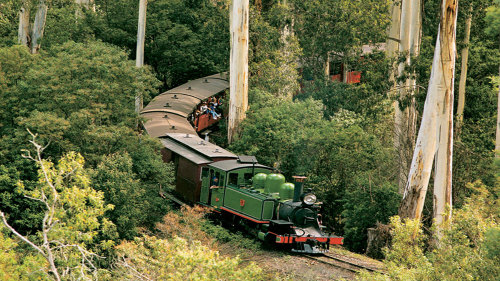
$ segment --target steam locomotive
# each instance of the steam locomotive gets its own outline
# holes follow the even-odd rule
[[[199,137],[198,133],[206,130],[217,122],[207,114],[193,115],[197,107],[208,99],[220,97],[229,86],[227,79],[222,73],[191,81],[159,95],[152,100],[140,114],[146,119],[144,126],[148,134],[159,138],[163,145],[162,154],[164,162],[174,162],[176,178],[176,193],[186,201],[207,206],[221,219],[234,225],[240,226],[267,243],[288,246],[293,252],[308,253],[319,253],[328,251],[330,245],[343,243],[343,238],[325,234],[319,219],[319,212],[321,204],[310,190],[303,191],[304,176],[296,176],[293,183],[286,182],[284,176],[274,172],[272,168],[259,164],[254,156],[239,156]]]

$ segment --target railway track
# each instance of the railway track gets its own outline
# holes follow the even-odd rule
[[[329,254],[324,254],[320,255],[303,255],[304,257],[317,262],[320,263],[338,268],[357,274],[364,270],[375,273],[386,274],[383,271],[352,262],[333,256]]]

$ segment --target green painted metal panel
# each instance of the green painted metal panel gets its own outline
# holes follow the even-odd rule
[[[263,220],[270,220],[273,218],[274,208],[274,201],[264,201],[264,203],[262,217]]]
[[[252,195],[238,189],[237,188],[227,187],[224,199],[224,206],[231,209],[243,214],[244,215],[249,216],[256,219],[261,220],[263,199]]]
[[[218,208],[222,206],[224,198],[224,188],[212,188],[214,189],[210,189],[211,195],[211,205]]]

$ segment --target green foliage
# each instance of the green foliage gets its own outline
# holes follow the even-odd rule
[[[59,0],[57,1],[47,1],[48,9],[44,34],[41,45],[42,45],[42,49],[49,49],[54,46],[64,43],[68,41],[81,42],[94,38],[89,20],[85,15],[85,8],[84,8],[77,4],[72,0]],[[91,17],[90,13],[87,14]]]
[[[173,211],[164,216],[162,222],[156,223],[156,229],[161,237],[170,239],[180,235],[190,243],[194,241],[199,241],[205,245],[217,247],[218,243],[230,244],[234,249],[240,249],[244,252],[249,250],[254,251],[258,250],[262,244],[253,237],[249,238],[243,237],[241,233],[229,230],[219,225],[217,225],[205,218],[206,215],[209,210],[205,208],[198,206],[191,207],[187,206],[183,206],[179,212]]]
[[[360,280],[497,280],[500,273],[500,260],[498,256],[499,214],[499,193],[500,189],[498,183],[491,189],[479,182],[467,185],[472,191],[472,196],[468,198],[460,209],[454,210],[452,220],[445,223],[439,233],[434,230],[436,237],[432,237],[434,248],[425,252],[424,237],[420,223],[415,220],[409,220],[402,223],[398,217],[391,218],[393,241],[392,247],[386,251],[386,262],[388,270],[388,276],[378,276],[365,274]]]
[[[116,225],[121,238],[130,239],[137,235],[138,227],[142,226],[153,227],[154,223],[160,220],[159,215],[163,214],[168,210],[168,206],[164,200],[156,194],[161,190],[157,187],[163,183],[166,186],[171,186],[169,180],[173,178],[171,167],[160,162],[156,163],[154,155],[143,153],[142,154],[135,152],[140,159],[133,161],[131,156],[125,152],[121,152],[107,156],[97,167],[94,173],[93,180],[95,188],[103,192],[106,198],[106,202],[115,206],[114,210],[110,210],[108,216]],[[152,162],[158,166],[151,166],[149,162]],[[149,174],[154,174],[154,176],[148,179]],[[144,150],[149,148],[146,147],[138,150]]]
[[[144,203],[144,190],[142,189],[139,181],[135,179],[132,170],[132,160],[128,154],[124,153],[110,155],[97,166],[93,179],[96,189],[102,191],[106,198],[106,202],[115,205],[113,209],[108,211],[108,216],[116,225],[121,238],[131,239],[136,235],[137,227],[140,222],[144,220],[144,212],[140,205]]]
[[[293,23],[290,5],[282,4],[279,3],[274,5],[266,12],[262,13],[254,9],[250,10],[249,36],[250,40],[249,53],[249,57],[250,87],[254,89],[260,89],[281,98],[291,98],[299,89],[298,79],[299,79],[298,69],[299,67],[298,63],[301,52],[297,38],[291,31]]]
[[[83,42],[94,37],[90,24],[92,23],[88,17],[93,18],[91,13],[86,14],[87,11],[72,0],[59,0],[55,1],[44,1],[48,8],[45,26],[44,35],[41,42],[42,49],[47,49],[53,46],[69,41]],[[0,6],[0,47],[11,46],[18,43],[18,38],[19,12],[22,6],[30,16],[31,25],[33,25],[37,7],[39,0],[33,0],[24,1],[20,0],[4,0]]]
[[[41,159],[42,150],[33,137],[33,143],[36,149],[36,155],[32,156],[27,150],[25,156],[35,162],[38,166],[38,183],[34,189],[26,189],[22,182],[18,182],[19,193],[33,200],[39,201],[43,206],[43,223],[41,228],[34,237],[23,238],[24,243],[30,240],[28,249],[45,259],[46,263],[39,264],[42,273],[60,276],[65,279],[95,277],[97,273],[93,262],[95,255],[90,248],[97,243],[100,251],[110,249],[114,243],[104,239],[97,241],[93,240],[97,235],[113,237],[115,229],[113,224],[104,217],[104,212],[113,208],[113,206],[104,204],[104,195],[90,187],[90,180],[84,167],[83,157],[77,153],[71,152],[63,156],[58,162],[56,167],[51,161]],[[25,254],[29,260],[32,254],[28,252]],[[11,232],[19,236],[15,231],[8,226]],[[4,213],[0,214],[4,220]],[[28,271],[36,269],[30,267]]]
[[[134,116],[131,112],[136,91],[142,93],[147,102],[150,93],[154,91],[154,87],[158,85],[148,68],[136,68],[133,62],[128,60],[126,54],[115,47],[98,42],[80,43],[69,42],[52,48],[44,59],[30,69],[21,88],[24,93],[24,98],[21,102],[21,109],[28,111],[34,106],[41,111],[51,111],[65,118],[70,118],[72,114],[83,114],[88,111],[95,111],[96,119],[92,122],[100,125],[115,124],[132,124]]]
[[[493,156],[495,132],[497,95],[498,91],[493,86],[489,77],[498,73],[498,66],[500,63],[500,57],[496,42],[492,42],[488,40],[478,40],[471,43],[469,52],[468,75],[466,91],[466,105],[464,109],[464,122],[460,136],[460,141],[456,143],[454,150],[454,179],[454,194],[453,194],[459,207],[464,203],[465,198],[470,195],[466,183],[480,180],[488,184],[492,184],[493,170],[491,165]],[[471,40],[475,40],[473,36]]]
[[[310,135],[310,139],[305,140],[304,144],[297,149],[295,155],[309,155],[313,157],[302,157],[302,169],[306,168],[309,176],[308,186],[313,188],[324,202],[323,206],[324,222],[337,231],[343,231],[346,236],[346,244],[350,249],[360,251],[366,247],[366,228],[374,226],[377,221],[386,221],[387,217],[396,213],[398,203],[398,196],[392,183],[394,173],[391,173],[391,150],[382,146],[376,136],[365,131],[356,124],[352,124],[352,119],[341,121],[334,119],[328,125]],[[384,197],[384,200],[375,200],[379,197]]]
[[[0,48],[0,97],[3,102],[2,110],[0,112],[0,129],[3,130],[10,128],[14,125],[14,117],[18,115],[20,110],[20,103],[21,97],[19,93],[19,86],[25,78],[27,71],[38,58],[31,56],[27,48],[20,46],[14,46],[7,48]]]
[[[18,0],[4,0],[0,5],[0,47],[13,45],[13,44],[17,43],[18,17],[18,12],[20,9],[22,1]]]
[[[117,264],[117,269],[115,273],[117,278],[130,280],[141,278],[168,280],[180,280],[184,279],[191,280],[265,280],[262,270],[252,263],[244,267],[240,267],[241,262],[238,257],[234,258],[225,258],[220,256],[218,252],[211,250],[197,242],[189,243],[184,239],[177,237],[170,241],[147,236],[135,239],[135,243],[125,242],[118,246],[118,251],[120,260]]]
[[[389,108],[389,98],[388,96],[390,87],[389,80],[389,76],[390,66],[389,62],[382,53],[376,53],[357,61],[353,61],[352,66],[356,70],[361,72],[361,83],[349,84],[326,80],[319,78],[313,81],[307,81],[304,86],[303,91],[296,97],[300,99],[311,97],[317,100],[321,100],[325,106],[324,110],[325,118],[329,119],[333,117],[335,113],[342,109],[354,112],[369,119],[370,124],[375,124],[383,116],[387,115]]]
[[[424,243],[425,237],[419,220],[407,220],[402,222],[398,216],[396,216],[391,218],[391,225],[392,227],[391,234],[393,238],[393,244],[391,249],[386,253],[386,260],[389,262],[389,266],[401,266],[409,269],[409,276],[415,276],[418,281],[420,274],[425,274],[425,269],[431,266],[424,254]],[[420,271],[424,269],[424,273]]]
[[[3,224],[0,224],[0,280],[4,281],[13,280],[50,280],[45,272],[38,271],[42,268],[46,267],[46,261],[39,255],[34,254],[21,251],[17,241],[8,237],[7,231]]]
[[[335,1],[323,1],[294,1],[296,26],[297,34],[301,47],[304,51],[304,58],[306,62],[305,74],[312,77],[320,77],[323,73],[323,65],[329,53],[339,56],[342,61],[346,62],[359,55],[360,47],[364,44],[385,42],[386,29],[390,21],[390,1],[384,0],[356,1],[341,0]]]
[[[140,136],[132,129],[138,119],[134,111],[134,98],[137,90],[144,93],[146,100],[159,84],[148,67],[139,70],[122,50],[102,42],[75,43],[69,42],[56,46],[34,58],[22,47],[13,47],[0,49],[0,68],[5,74],[1,84],[6,90],[1,93],[5,102],[0,109],[0,115],[5,117],[0,128],[1,137],[0,161],[12,176],[18,174],[29,190],[35,185],[36,169],[33,164],[20,157],[19,147],[24,147],[28,136],[26,127],[36,132],[41,143],[49,144],[44,152],[46,157],[58,158],[69,150],[78,151],[88,159],[87,166],[97,168],[96,173],[99,177],[92,177],[93,185],[104,191],[110,189],[118,192],[124,188],[121,178],[112,173],[117,170],[123,174],[123,179],[129,180],[128,192],[137,192],[140,196],[131,200],[133,208],[125,208],[128,198],[106,197],[106,202],[114,204],[119,208],[106,214],[120,227],[120,237],[132,238],[139,226],[153,227],[166,211],[168,207],[158,193],[161,187],[167,189],[172,185],[172,168],[163,164],[159,153],[160,147],[158,142],[146,136]],[[24,199],[12,198],[13,185],[5,183],[0,190],[2,197],[11,214],[9,220],[23,232],[34,231],[41,221],[39,206]],[[113,169],[114,154],[125,155],[130,164],[125,170]],[[115,215],[123,211],[127,214]]]
[[[54,201],[55,209],[54,218],[60,222],[56,226],[52,228],[50,233],[54,241],[61,239],[67,243],[91,243],[99,228],[112,229],[110,222],[103,218],[104,212],[113,208],[113,206],[104,203],[104,194],[95,190],[90,185],[91,181],[84,168],[84,160],[82,156],[71,151],[58,161],[57,167],[53,166],[52,162],[44,160],[39,164],[45,167],[38,170],[40,187],[32,191],[26,190],[23,193],[32,198],[36,199],[45,200],[44,195],[50,201]],[[53,188],[49,185],[49,181],[53,186]]]
[[[483,243],[485,252],[488,258],[494,261],[495,261],[496,264],[500,264],[500,261],[497,260],[500,258],[500,229],[499,227],[496,227],[492,228],[488,228],[484,234],[484,241]]]
[[[197,0],[193,1],[171,0],[160,0],[148,2],[147,13],[145,56],[145,63],[152,66],[165,89],[181,84],[194,77],[199,77],[227,70],[229,61],[229,17],[228,5],[223,1]],[[138,3],[124,0],[99,0],[95,2],[103,16],[94,17],[92,25],[96,38],[131,50],[135,50],[137,30]]]
[[[42,205],[37,202],[35,202],[19,195],[18,183],[21,177],[19,171],[14,167],[4,165],[0,165],[0,205],[2,210],[10,215],[9,219],[12,225],[21,232],[26,229],[38,229],[40,226],[42,217],[43,209]]]
[[[349,248],[359,252],[365,252],[367,240],[367,229],[374,226],[377,223],[388,224],[388,218],[396,214],[399,204],[401,198],[398,193],[397,186],[387,183],[381,186],[374,185],[370,182],[366,182],[365,185],[350,192],[345,192],[342,216],[344,219],[344,235],[345,239],[344,243],[348,245]]]
[[[226,243],[230,245],[239,251],[243,253],[254,252],[261,250],[262,242],[258,240],[254,237],[245,237],[240,231],[230,230],[219,225],[216,225],[211,222],[207,220],[203,220],[201,225],[204,232],[208,234],[209,236],[214,238],[220,243]]]
[[[486,33],[492,36],[498,36],[500,33],[500,1],[496,0],[494,5],[491,6],[487,8],[487,11],[485,19],[487,26],[485,30]]]
[[[292,163],[286,162],[286,157],[288,157],[299,139],[309,136],[307,130],[322,123],[321,104],[311,99],[306,100],[302,102],[296,102],[274,99],[274,107],[266,107],[254,112],[249,112],[243,123],[242,128],[241,136],[231,144],[230,150],[249,155],[256,155],[260,163],[266,164],[272,166],[276,163],[281,170],[289,173],[288,166]]]

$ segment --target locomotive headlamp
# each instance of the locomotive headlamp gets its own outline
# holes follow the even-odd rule
[[[313,205],[316,201],[317,199],[315,195],[311,193],[304,195],[302,200],[304,204],[311,205]]]

